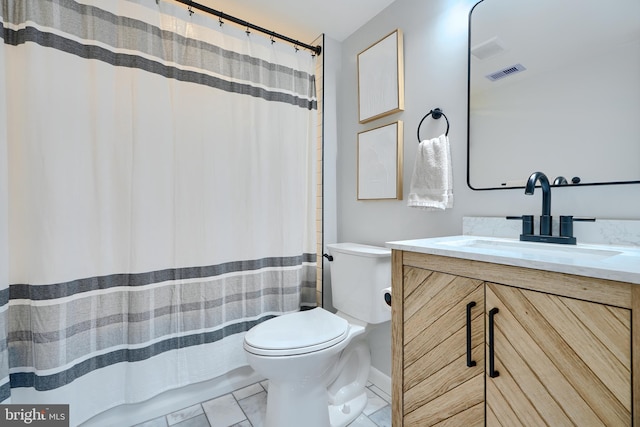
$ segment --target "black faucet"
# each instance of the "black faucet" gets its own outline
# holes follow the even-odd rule
[[[522,233],[519,240],[524,241],[567,244],[576,244],[576,239],[573,235],[573,223],[577,221],[586,221],[593,222],[596,218],[581,218],[570,216],[560,216],[560,231],[559,236],[552,236],[551,195],[551,187],[547,176],[541,172],[535,172],[529,176],[525,189],[525,195],[533,195],[535,190],[535,185],[539,180],[542,191],[542,213],[540,217],[540,235],[533,234],[533,215],[511,216],[506,217],[507,219],[522,220]]]
[[[551,200],[551,189],[549,181],[546,175],[541,172],[535,172],[529,177],[525,189],[525,195],[533,195],[534,193],[536,183],[539,181],[541,185],[542,193],[542,214],[540,218],[540,235],[545,236],[550,236],[552,233]]]

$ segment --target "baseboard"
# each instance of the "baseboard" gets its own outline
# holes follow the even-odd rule
[[[391,396],[391,378],[377,369],[371,366],[369,376],[369,381],[379,388],[384,392]]]
[[[253,371],[250,367],[244,366],[220,377],[165,392],[147,401],[136,404],[121,405],[96,415],[81,425],[83,427],[97,427],[130,426],[141,423],[220,396],[255,383],[264,379]]]

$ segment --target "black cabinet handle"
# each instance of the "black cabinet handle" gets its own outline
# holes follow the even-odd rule
[[[489,311],[488,327],[489,329],[488,333],[489,335],[488,339],[489,341],[489,377],[494,378],[499,376],[499,372],[495,370],[495,365],[494,342],[494,316],[499,312],[499,308],[494,308]]]
[[[467,366],[470,367],[476,366],[476,362],[472,358],[472,353],[471,355],[472,347],[472,340],[471,317],[471,309],[476,306],[476,303],[473,301],[467,304],[466,309],[466,334],[467,356]]]

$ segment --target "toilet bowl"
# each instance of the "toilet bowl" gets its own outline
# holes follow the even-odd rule
[[[359,414],[366,404],[367,399],[364,391],[370,363],[368,346],[359,338],[366,331],[363,326],[349,323],[346,319],[320,308],[285,315],[275,318],[254,327],[245,336],[244,347],[249,364],[259,374],[269,379],[269,388],[266,421],[266,427],[328,427],[345,426]]]
[[[366,340],[367,324],[390,321],[390,314],[380,297],[380,291],[390,285],[390,250],[364,245],[344,244],[327,245],[334,259],[331,272],[334,305],[339,311],[335,314],[321,308],[287,314],[265,321],[248,331],[244,339],[244,347],[248,363],[256,372],[269,380],[269,387],[267,401],[266,427],[344,427],[360,415],[367,402],[366,387],[370,366],[370,351]]]

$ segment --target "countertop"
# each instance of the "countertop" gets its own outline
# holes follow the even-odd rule
[[[597,278],[640,284],[640,247],[618,246],[584,244],[568,245],[528,242],[521,242],[516,239],[461,235],[454,236],[386,242],[386,247],[391,249],[480,261]]]

